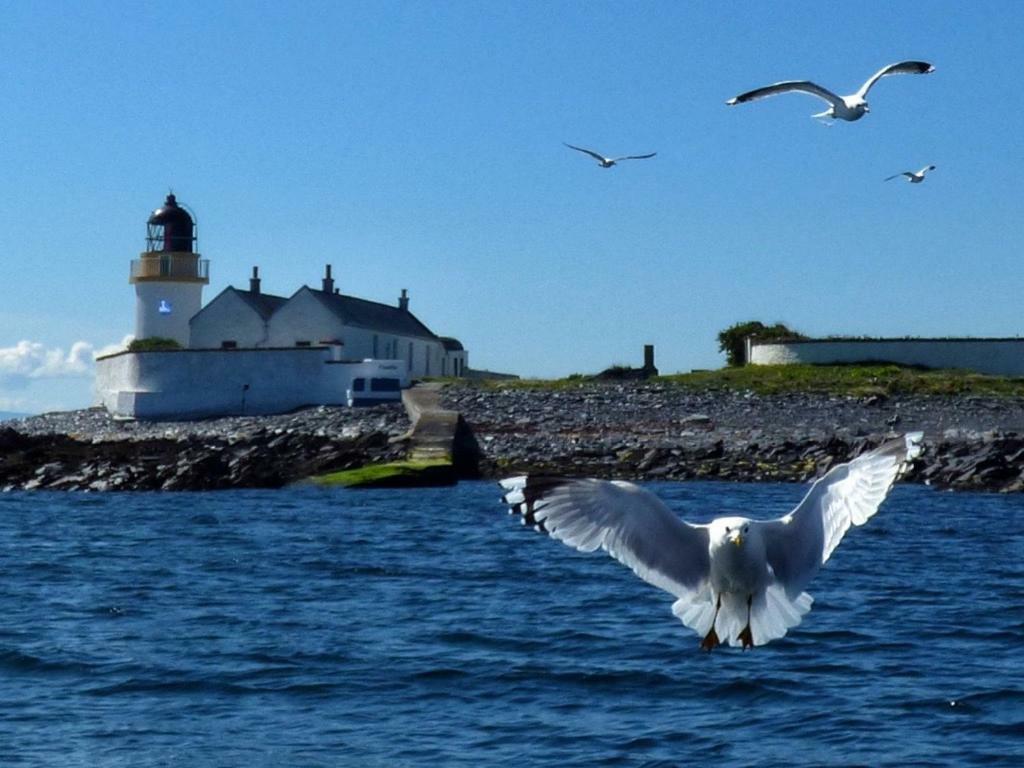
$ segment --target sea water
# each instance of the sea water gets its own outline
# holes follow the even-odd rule
[[[811,613],[783,639],[747,652],[725,647],[707,655],[669,610],[673,600],[603,554],[583,555],[521,526],[505,514],[494,483],[469,483],[446,489],[378,491],[302,489],[184,494],[0,493],[0,764],[7,766],[370,766],[831,765],[1024,766],[1024,496],[940,492],[899,485],[876,517],[848,535],[809,589],[816,599]],[[727,512],[766,518],[787,513],[806,489],[796,485],[667,483],[648,485],[685,519],[699,522]]]

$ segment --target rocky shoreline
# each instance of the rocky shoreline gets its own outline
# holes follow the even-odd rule
[[[402,438],[410,426],[403,407],[396,403],[368,408],[316,407],[285,415],[236,417],[187,422],[141,422],[113,420],[102,408],[63,412],[0,423],[0,490],[37,489],[106,491],[113,490],[208,490],[234,488],[278,488],[316,474],[393,460],[405,454]]]
[[[806,481],[901,432],[923,430],[925,451],[905,480],[944,488],[1014,492],[1024,490],[1024,399],[966,396],[917,396],[852,398],[810,393],[765,396],[749,392],[693,392],[663,383],[592,383],[562,390],[447,388],[443,398],[445,407],[459,410],[472,428],[483,453],[482,474],[492,477],[527,471],[636,480]]]
[[[527,471],[637,480],[807,481],[899,432],[924,430],[925,452],[906,479],[945,488],[1013,492],[1024,490],[1024,399],[970,396],[917,396],[853,398],[808,393],[766,396],[745,392],[691,392],[667,383],[592,383],[570,388],[537,388],[453,386],[442,391],[442,406],[459,411],[474,434],[480,452],[466,475],[491,478]],[[313,475],[404,458],[410,424],[404,408],[397,403],[360,409],[316,407],[285,415],[237,417],[191,422],[138,422],[114,420],[100,408],[53,414],[0,423],[0,490],[35,489],[74,490],[199,490],[285,486]]]

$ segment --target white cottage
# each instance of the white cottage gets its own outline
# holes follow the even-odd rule
[[[408,377],[456,375],[465,369],[465,352],[457,340],[438,337],[409,311],[409,296],[404,288],[396,306],[388,305],[342,294],[335,286],[328,264],[319,290],[304,286],[288,298],[261,293],[257,267],[253,272],[249,292],[228,287],[191,319],[190,349],[288,348],[324,346],[341,347],[337,352],[341,359],[403,359]]]
[[[190,319],[189,347],[199,349],[221,348],[226,349],[268,347],[269,343],[269,321],[271,316],[287,302],[287,298],[261,292],[258,268],[254,267],[249,291],[238,290],[230,285],[226,288]]]
[[[353,402],[351,382],[379,375],[391,381],[398,375],[402,387],[418,376],[465,376],[468,354],[456,339],[438,336],[409,311],[409,295],[404,288],[395,306],[340,294],[328,264],[319,290],[304,286],[288,298],[262,292],[258,268],[254,267],[248,291],[229,286],[200,309],[202,289],[208,282],[208,260],[198,258],[193,218],[171,195],[150,217],[146,251],[132,263],[131,281],[136,287],[136,339],[168,338],[177,342],[181,348],[123,352],[97,360],[96,401],[118,415],[146,418],[188,417],[244,412],[275,413],[306,405]]]

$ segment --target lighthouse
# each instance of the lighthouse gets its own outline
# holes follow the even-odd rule
[[[189,347],[190,320],[201,308],[203,286],[209,283],[208,269],[209,263],[196,252],[195,224],[191,215],[178,204],[174,194],[168,194],[163,205],[152,213],[147,222],[146,250],[131,262],[130,283],[136,287],[136,312],[135,335],[137,339],[166,338],[175,340],[183,347]]]

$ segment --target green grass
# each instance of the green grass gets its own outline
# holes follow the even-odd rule
[[[1001,396],[1024,396],[1024,378],[1010,378],[984,375],[962,370],[932,370],[886,364],[870,365],[836,365],[828,366],[806,365],[750,366],[659,377],[660,381],[696,390],[720,390],[751,391],[761,394],[774,394],[798,392],[812,392],[854,396],[914,394],[947,395],[979,394]]]
[[[353,487],[408,487],[453,484],[455,476],[451,462],[443,459],[424,461],[402,461],[369,465],[359,468],[331,473],[310,478],[312,482],[319,485]]]
[[[451,386],[480,389],[485,391],[506,390],[567,390],[583,388],[593,383],[591,379],[580,374],[573,374],[567,378],[557,379],[510,379],[502,380],[496,379],[454,380]]]
[[[984,375],[962,370],[931,370],[887,364],[803,365],[748,366],[661,376],[647,381],[681,387],[694,391],[750,391],[761,394],[805,393],[809,392],[862,397],[873,395],[927,394],[938,395],[980,395],[1014,397],[1024,397],[1024,378],[1012,378]],[[594,385],[589,379],[575,375],[565,379],[537,380],[486,381],[461,384],[456,386],[477,386],[483,389],[519,389],[570,390]]]

